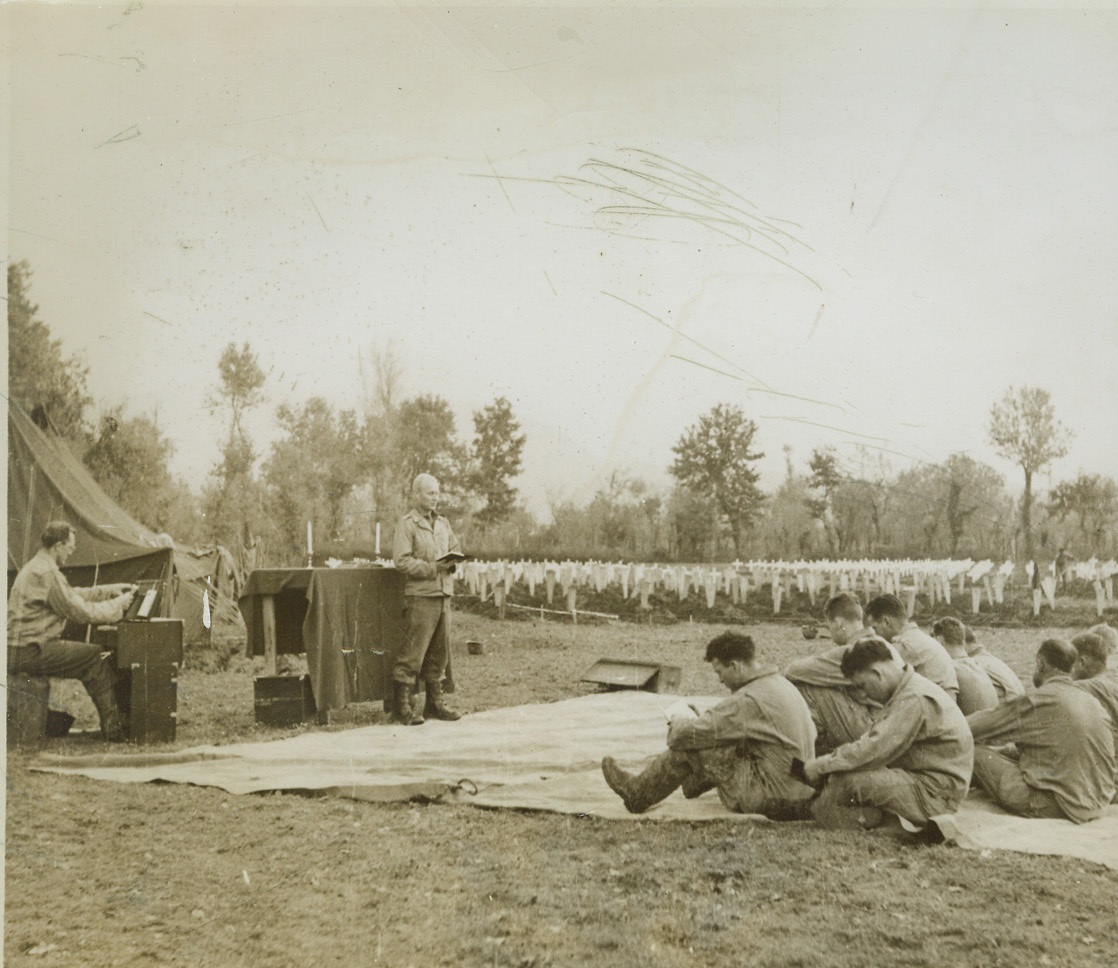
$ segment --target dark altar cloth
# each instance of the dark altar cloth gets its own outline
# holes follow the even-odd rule
[[[306,653],[316,705],[319,711],[344,708],[350,699],[384,698],[379,696],[353,696],[352,671],[361,653],[383,653],[388,667],[403,643],[405,631],[404,616],[403,576],[394,569],[375,565],[337,568],[257,569],[250,574],[238,603],[245,620],[249,655],[264,655],[263,599],[271,595],[276,608],[276,655]],[[346,653],[354,653],[347,667]]]

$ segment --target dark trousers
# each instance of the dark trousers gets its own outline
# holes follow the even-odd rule
[[[955,812],[962,796],[944,796],[936,789],[934,784],[918,775],[897,768],[880,768],[832,774],[818,800],[819,804],[831,802],[843,807],[873,806],[897,815],[915,824],[926,824],[932,817]]]
[[[984,791],[1000,806],[1016,815],[1031,818],[1061,819],[1067,817],[1051,791],[1030,786],[1025,780],[1018,762],[988,746],[976,745],[973,775],[974,784]]]
[[[731,812],[754,813],[770,816],[811,797],[812,789],[792,777],[789,769],[792,753],[768,745],[757,752],[744,752],[736,744],[692,751],[668,751],[665,755],[678,764],[686,764],[691,774],[681,783],[685,797],[692,798],[711,788],[717,789],[721,801]]]
[[[97,645],[54,639],[45,643],[8,647],[8,673],[52,678],[80,680],[101,714],[106,706],[115,710],[113,695],[115,677],[109,659],[101,657],[101,648]]]
[[[869,730],[874,724],[873,716],[868,707],[854,699],[848,690],[842,687],[824,686],[796,683],[797,687],[807,704],[817,730],[816,753],[820,754],[833,751],[839,747],[857,739]]]
[[[410,684],[421,678],[425,682],[441,683],[445,676],[448,662],[451,620],[449,596],[407,596],[405,608],[406,628],[406,641],[396,657],[391,678],[396,681]]]

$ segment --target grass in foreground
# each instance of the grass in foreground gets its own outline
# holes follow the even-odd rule
[[[125,965],[228,966],[364,965],[633,966],[929,966],[1118,965],[1118,874],[1096,865],[1059,858],[914,846],[883,832],[834,834],[801,824],[613,822],[555,815],[481,810],[462,805],[373,804],[290,795],[234,797],[212,788],[109,783],[30,772],[31,757],[17,753],[9,757],[5,965]],[[484,657],[457,650],[458,705],[472,709],[562,698],[585,691],[578,678],[599,656],[636,657],[681,665],[685,694],[713,694],[719,691],[700,655],[711,628],[683,625],[660,629],[494,622],[461,615],[457,638],[485,641]],[[246,663],[238,671],[181,676],[178,747],[274,738],[294,732],[263,729],[253,722],[251,672]],[[802,641],[797,627],[763,626],[753,630],[763,651],[778,664],[821,645]],[[1016,633],[992,644],[1020,672],[1028,672],[1038,633]],[[377,722],[380,705],[368,704],[339,713],[332,729]],[[102,752],[101,743],[77,738],[51,745],[59,753]],[[79,691],[71,705],[91,726],[92,713]]]

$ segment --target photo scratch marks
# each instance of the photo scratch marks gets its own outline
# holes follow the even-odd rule
[[[125,68],[132,67],[137,74],[145,70],[147,65],[139,55],[125,55],[113,58],[75,52],[60,53],[59,58],[78,58],[91,60],[116,67]]]
[[[682,332],[675,326],[671,325],[650,311],[623,297],[603,290],[602,294],[626,304],[656,322],[682,339],[707,353],[741,374],[737,379],[745,378],[752,381],[761,387],[768,389],[768,385],[758,377],[742,368],[732,360]]]
[[[690,167],[643,149],[621,148],[622,162],[592,158],[583,164],[578,175],[560,175],[550,180],[556,187],[593,205],[591,216],[596,227],[615,235],[661,241],[686,241],[673,236],[680,227],[699,229],[693,241],[741,246],[784,266],[821,291],[821,283],[796,261],[814,250],[790,230],[802,227],[789,220],[760,214],[755,204],[737,192]]]
[[[826,305],[821,303],[812,324],[811,329],[807,338],[809,342],[814,337]]]
[[[316,108],[307,108],[298,110],[236,121],[227,122],[222,124],[218,127],[232,127],[280,119],[313,112],[319,110]]]
[[[515,213],[516,209],[501,177],[497,172],[491,158],[487,152],[486,159],[491,171],[512,211]]]
[[[785,415],[763,415],[762,419],[786,421],[814,426],[829,430],[841,434],[856,437],[867,440],[875,440],[884,443],[890,443],[890,439],[883,437],[863,434],[836,426]]]
[[[328,232],[330,231],[328,226],[320,210],[311,196],[307,194],[307,199],[317,215],[324,229]]]
[[[119,132],[95,147],[99,148],[110,144],[121,143],[139,138],[142,133],[138,125],[135,124]]]
[[[701,260],[704,252],[739,247],[743,254],[740,272],[730,271],[748,286],[757,258],[789,271],[821,293],[819,257],[798,222],[765,212],[750,197],[692,167],[650,150],[626,146],[609,155],[592,155],[572,173],[538,178],[501,174],[487,154],[488,173],[476,175],[496,180],[511,207],[510,185],[523,182],[556,188],[577,201],[583,224],[575,217],[565,226],[619,239],[693,247]],[[857,419],[858,408],[846,401],[819,398],[761,378],[756,371],[767,369],[767,353],[778,352],[767,342],[760,340],[752,371],[735,362],[730,351],[720,351],[683,331],[683,314],[660,313],[617,291],[599,290],[600,294],[620,303],[669,331],[672,337],[631,392],[621,409],[610,453],[619,445],[623,427],[666,364],[676,362],[740,384],[737,393],[751,397],[760,393],[772,401],[806,405],[807,412],[765,415],[762,420],[820,428],[847,446],[876,445],[877,449],[917,462],[921,459],[892,449],[898,443],[889,436],[856,431],[817,418],[825,411]],[[818,300],[805,342],[816,338],[828,304]],[[637,257],[642,270],[648,264],[649,250],[643,247]],[[695,352],[683,351],[684,343]]]

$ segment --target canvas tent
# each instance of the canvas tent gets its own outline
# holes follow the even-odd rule
[[[63,570],[72,584],[87,585],[163,578],[168,589],[160,608],[161,614],[183,619],[187,645],[209,640],[209,626],[204,613],[203,595],[209,589],[208,604],[213,613],[221,597],[236,601],[237,579],[233,557],[222,548],[193,549],[176,546],[169,535],[158,534],[133,519],[104,492],[64,440],[42,430],[22,408],[9,400],[8,417],[8,576],[9,588],[18,569],[37,552],[41,532],[48,521],[58,519],[69,521],[78,533],[77,549]]]

